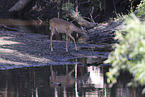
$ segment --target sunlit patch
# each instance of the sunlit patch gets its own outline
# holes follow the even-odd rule
[[[24,54],[16,50],[6,48],[2,48],[1,46],[0,51],[1,55],[0,56],[1,56],[0,63],[2,64],[6,64],[21,65],[29,65],[29,62],[40,63],[48,63],[50,60],[49,59],[36,57],[26,53],[27,54]],[[12,45],[17,44],[17,45],[20,44],[20,45],[23,43],[12,41],[11,39],[15,38],[14,37],[10,37],[4,36],[5,37],[1,37],[0,40],[0,46],[8,45]]]
[[[29,64],[21,62],[16,62],[8,60],[6,60],[2,58],[0,58],[0,62],[1,64],[5,64],[18,65],[29,65]]]
[[[8,45],[17,44],[21,44],[18,42],[16,42],[9,40],[6,39],[12,39],[12,37],[1,37],[0,40],[0,45]]]
[[[0,63],[5,63],[9,62],[7,63],[12,64],[16,63],[17,66],[17,63],[19,64],[20,62],[19,61],[22,61],[24,62],[20,64],[27,65],[27,62],[35,62],[46,63],[50,61],[49,59],[44,58],[40,58],[27,54],[23,54],[19,52],[16,50],[6,49],[0,48],[1,57],[5,59],[8,59],[12,61],[4,60],[6,61],[2,60],[4,61],[0,61]],[[19,62],[13,62],[16,61],[17,61]]]
[[[4,53],[7,54],[5,53],[9,54],[7,53],[11,54],[9,53],[13,54],[17,51],[15,50],[8,49],[0,48],[0,53]]]

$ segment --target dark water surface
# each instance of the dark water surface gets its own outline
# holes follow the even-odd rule
[[[141,94],[141,89],[139,88],[130,88],[126,87],[126,82],[127,76],[125,77],[125,81],[119,80],[119,82],[111,88],[108,88],[108,86],[106,83],[106,78],[105,73],[108,69],[108,66],[88,66],[90,67],[84,66],[80,66],[76,64],[72,65],[54,65],[42,67],[29,68],[17,69],[10,70],[0,71],[0,97],[143,97]]]
[[[49,32],[48,22],[42,21],[44,22],[37,20],[29,20],[15,19],[0,19],[0,26],[6,26],[5,29],[6,30],[16,30],[20,32],[26,32],[29,33],[27,32],[35,33],[48,34]]]

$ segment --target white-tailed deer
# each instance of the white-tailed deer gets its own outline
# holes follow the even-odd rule
[[[77,27],[71,22],[70,22],[62,19],[54,18],[50,20],[49,23],[51,32],[50,41],[50,45],[51,51],[53,51],[52,42],[53,35],[57,32],[58,33],[65,33],[66,35],[66,51],[68,51],[68,36],[73,40],[75,45],[75,49],[77,50],[77,46],[74,38],[71,34],[74,32],[82,33],[83,34],[87,37],[88,37],[86,33],[84,32],[87,32]]]

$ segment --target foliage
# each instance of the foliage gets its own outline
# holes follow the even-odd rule
[[[145,14],[145,0],[141,0],[141,3],[138,5],[137,10],[138,11],[137,14],[139,16],[145,16],[144,12]]]
[[[67,19],[68,19],[68,18],[70,15],[71,10],[75,10],[74,5],[75,4],[72,4],[69,0],[67,3],[63,4],[61,9],[65,11],[66,11],[66,13],[63,17]]]
[[[62,10],[65,10],[66,12],[66,16],[65,14],[64,18],[67,18],[71,15],[72,11],[76,11],[75,12],[78,18],[79,17],[81,16],[79,12],[75,10],[74,5],[75,4],[72,4],[69,0],[68,2],[62,5]]]
[[[72,4],[69,0],[68,2],[62,5],[62,9],[66,11],[69,11],[74,10],[74,4]]]
[[[130,16],[125,19],[122,29],[116,32],[116,36],[115,39],[119,41],[119,43],[114,45],[114,51],[110,53],[108,58],[105,62],[105,63],[109,63],[113,65],[112,66],[107,73],[108,78],[107,81],[109,83],[115,83],[116,81],[116,79],[119,75],[121,70],[124,71],[128,71],[133,75],[134,79],[128,84],[134,86],[141,85],[145,85],[145,22],[141,22],[134,14],[131,14]]]

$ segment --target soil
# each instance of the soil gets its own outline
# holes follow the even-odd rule
[[[27,67],[33,67],[37,66],[52,65],[50,64],[57,65],[74,64],[78,63],[76,64],[89,64],[89,59],[93,59],[98,58],[101,60],[102,59],[106,59],[108,55],[109,52],[107,51],[100,51],[102,52],[97,51],[100,49],[106,48],[111,48],[111,45],[107,44],[101,44],[99,45],[95,44],[81,43],[77,43],[78,49],[80,49],[76,51],[74,48],[74,44],[71,42],[69,42],[69,50],[67,53],[65,50],[65,41],[55,40],[53,40],[53,43],[54,51],[51,51],[50,52],[48,35],[37,34],[33,33],[25,33],[13,31],[0,31],[0,42],[1,40],[0,47],[0,68],[1,70],[5,69],[9,69]],[[83,61],[75,61],[78,60],[83,60],[81,59],[85,59],[87,60],[83,63],[81,62]],[[98,49],[98,50],[94,50],[97,49]]]
[[[112,49],[112,43],[117,42],[112,38],[114,38],[114,34],[115,30],[119,29],[122,22],[122,21],[118,19],[118,20],[107,23],[101,23],[97,25],[97,26],[93,28],[88,30],[88,34],[89,38],[85,43],[83,39],[81,44],[80,42],[79,44],[81,38],[82,36],[78,39],[79,42],[77,42],[78,49],[76,52],[73,42],[69,42],[68,46],[68,52],[65,51],[65,40],[53,40],[53,45],[54,51],[50,51],[49,45],[50,41],[49,38],[49,34],[47,35],[35,33],[31,33],[31,31],[27,31],[28,27],[24,25],[18,25],[18,27],[14,26],[9,27],[9,29],[5,26],[1,26],[0,33],[0,42],[1,40],[0,47],[0,70],[11,69],[15,68],[30,67],[40,66],[51,65],[60,65],[71,64],[90,65],[98,65],[103,64],[103,60],[107,59],[109,53]],[[18,23],[26,24],[28,24],[23,22],[25,21],[22,21]],[[43,32],[43,30],[38,29],[36,30]],[[17,27],[15,28],[10,29],[12,28],[11,27]],[[20,28],[26,28],[24,29],[19,30],[21,29]],[[48,26],[47,24],[46,27]],[[35,25],[34,28],[36,27]]]

